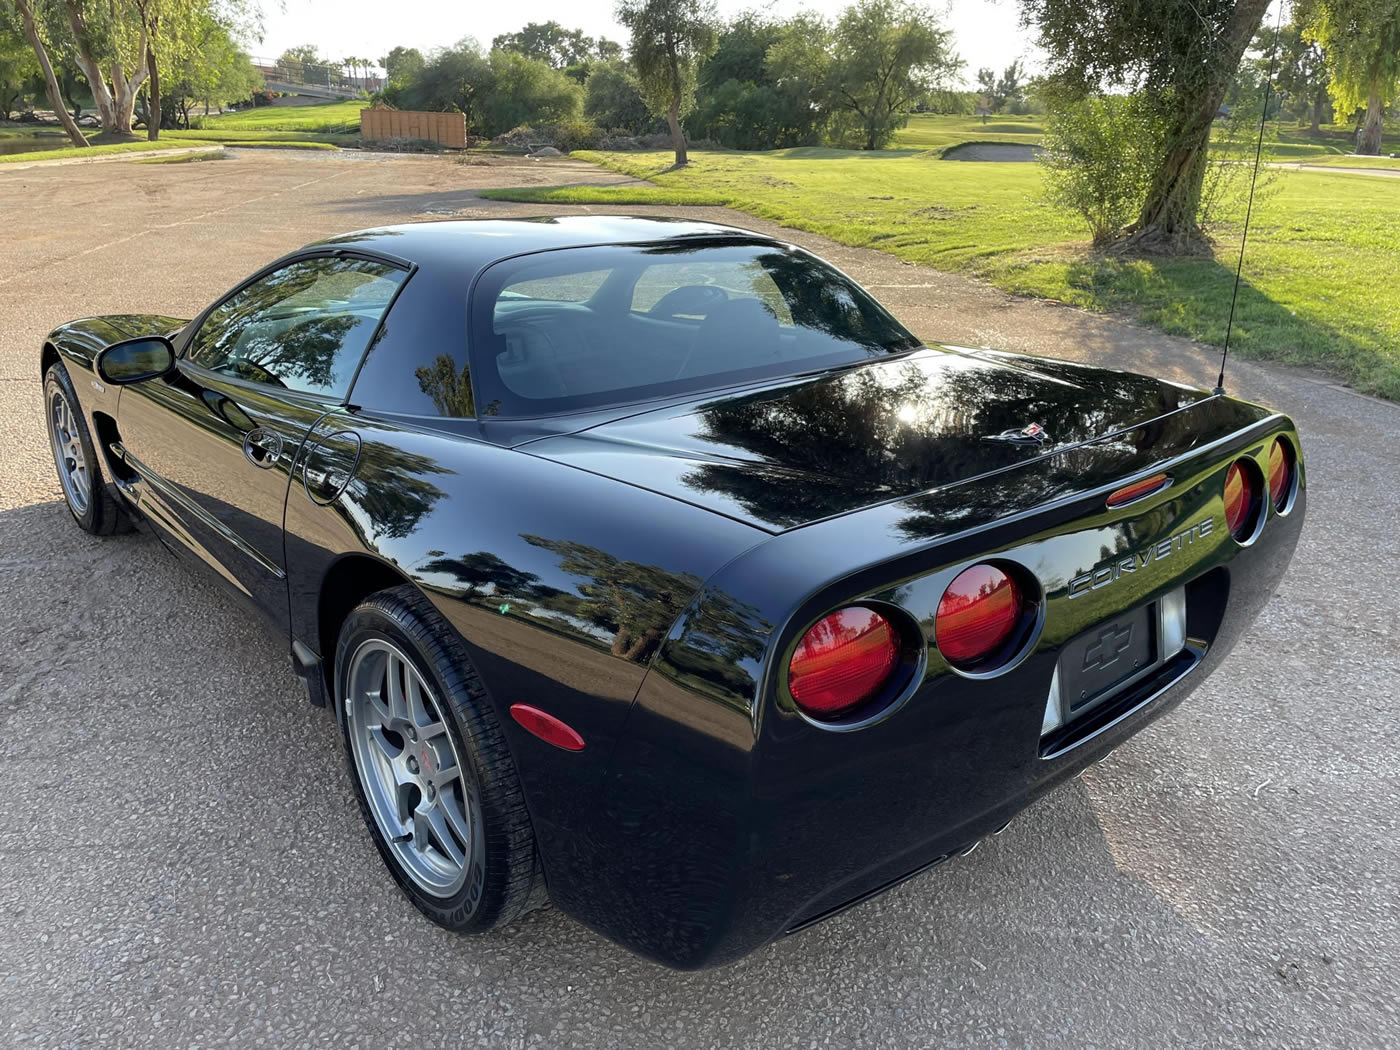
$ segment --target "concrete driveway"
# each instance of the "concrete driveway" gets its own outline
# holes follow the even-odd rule
[[[181,164],[101,164],[0,173],[0,916],[0,1044],[12,1046],[999,1047],[1392,1047],[1400,1043],[1400,685],[1400,576],[1396,563],[1400,494],[1400,408],[1354,395],[1305,373],[1234,363],[1229,388],[1295,415],[1310,467],[1310,517],[1291,572],[1245,645],[1182,709],[1034,808],[976,853],[724,970],[678,975],[638,960],[549,909],[485,939],[460,939],[428,925],[395,890],[359,821],[332,718],[308,706],[280,642],[142,534],[93,541],[67,520],[42,429],[36,347],[49,328],[76,315],[143,310],[188,315],[269,258],[321,235],[392,221],[519,210],[475,199],[473,188],[519,182],[612,181],[612,176],[568,162],[462,166],[446,159],[233,151],[232,159]],[[1012,299],[969,281],[792,233],[868,284],[922,335],[1125,365],[1212,385],[1216,352],[1066,308]]]

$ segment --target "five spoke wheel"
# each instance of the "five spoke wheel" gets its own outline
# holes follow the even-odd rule
[[[426,892],[438,897],[453,896],[464,884],[480,833],[480,811],[471,775],[463,776],[463,764],[438,702],[420,672],[402,651],[385,639],[373,638],[362,642],[351,657],[345,701],[351,750],[372,815],[405,872]]]
[[[91,482],[76,414],[63,390],[53,389],[49,402],[48,425],[53,453],[64,492],[75,514],[81,517],[87,512],[91,489]]]

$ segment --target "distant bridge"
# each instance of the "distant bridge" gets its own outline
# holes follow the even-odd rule
[[[293,59],[277,59],[254,57],[251,62],[255,70],[262,75],[266,91],[333,99],[346,99],[358,97],[361,92],[370,93],[380,90],[384,84],[382,77],[365,75],[363,67],[348,67],[342,63],[307,63]]]

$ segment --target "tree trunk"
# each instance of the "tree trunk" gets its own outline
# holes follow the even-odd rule
[[[1122,246],[1124,250],[1149,254],[1182,255],[1210,253],[1210,244],[1197,220],[1212,124],[1247,47],[1262,22],[1270,0],[1237,0],[1215,56],[1211,74],[1197,94],[1178,96],[1163,156],[1141,213]]]
[[[131,135],[134,108],[138,94],[148,75],[147,51],[148,43],[146,34],[143,29],[139,44],[139,64],[133,76],[128,80],[119,62],[112,64],[112,78],[114,91],[115,131],[120,134]]]
[[[94,99],[103,131],[107,133],[115,133],[119,131],[115,104],[99,65],[93,57],[89,31],[84,17],[75,0],[65,0],[63,7],[75,44],[75,58],[87,81]]]
[[[1193,255],[1209,253],[1209,242],[1196,220],[1206,167],[1206,152],[1213,118],[1221,99],[1197,99],[1195,112],[1181,115],[1175,134],[1168,140],[1171,144],[1159,165],[1141,215],[1122,246],[1125,250],[1161,255]]]
[[[1365,118],[1356,138],[1356,153],[1366,155],[1379,155],[1381,146],[1383,127],[1384,107],[1382,103],[1381,85],[1380,78],[1375,78],[1371,84]]]
[[[667,119],[675,155],[675,167],[679,168],[688,165],[687,144],[678,117],[681,98],[679,92],[673,95],[667,114]]]
[[[150,77],[147,128],[147,135],[149,142],[158,140],[163,115],[160,94],[160,79],[153,47],[148,38],[146,52],[146,64]]]
[[[1327,89],[1323,87],[1317,90],[1312,109],[1312,115],[1311,132],[1320,133],[1320,126],[1328,99]]]
[[[89,144],[66,107],[50,60],[36,26],[31,0],[16,0],[16,5],[22,19],[24,33],[39,62],[45,81],[47,96],[51,107],[60,121],[75,147],[85,147]]]

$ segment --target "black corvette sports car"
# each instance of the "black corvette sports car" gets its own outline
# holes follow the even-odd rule
[[[213,572],[273,623],[314,703],[334,709],[366,824],[393,877],[426,916],[456,931],[486,931],[543,898],[629,948],[674,967],[712,966],[822,919],[967,849],[1175,705],[1220,663],[1275,590],[1300,533],[1306,487],[1298,436],[1290,419],[1226,396],[1127,373],[982,349],[923,345],[853,281],[801,249],[734,228],[691,222],[595,217],[402,225],[328,238],[271,263],[191,320],[141,314],[90,318],[57,328],[41,347],[47,423],[64,495],[77,524],[95,534],[143,521],[173,552]]]

